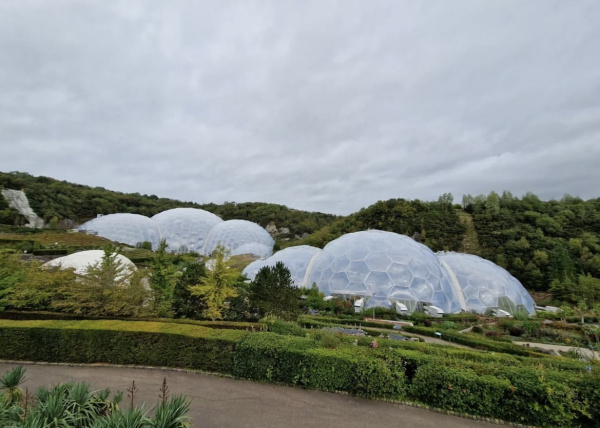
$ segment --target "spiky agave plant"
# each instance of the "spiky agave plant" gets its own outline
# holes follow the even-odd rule
[[[149,421],[149,426],[153,428],[186,428],[190,426],[190,419],[187,415],[190,404],[183,396],[177,395],[172,397],[163,403],[159,404],[156,409],[154,418]]]
[[[10,403],[7,397],[0,395],[0,427],[11,427],[16,426],[22,418],[23,412],[22,408],[16,404]]]
[[[0,390],[5,390],[4,395],[7,399],[10,404],[15,404],[21,402],[23,396],[23,392],[20,386],[25,380],[25,367],[19,366],[5,373],[0,379]]]
[[[97,420],[93,428],[149,428],[149,420],[145,415],[146,412],[143,406],[142,407],[120,411],[116,411],[107,415],[106,417]]]

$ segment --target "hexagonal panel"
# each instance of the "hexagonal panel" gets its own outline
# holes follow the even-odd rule
[[[409,287],[412,281],[413,277],[412,273],[407,265],[397,263],[393,263],[388,269],[387,272],[392,281],[396,284],[400,286]]]
[[[350,281],[357,282],[364,282],[366,278],[370,271],[368,265],[363,261],[352,261],[347,268],[346,271]]]
[[[366,258],[365,260],[370,269],[375,271],[386,272],[390,265],[391,265],[391,261],[389,257],[385,253],[379,252],[371,252]]]
[[[416,298],[421,301],[429,302],[433,302],[434,288],[433,284],[431,284],[428,280],[420,278],[414,278],[413,283],[412,281],[411,287]]]

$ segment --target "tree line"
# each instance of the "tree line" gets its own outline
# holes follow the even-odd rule
[[[458,251],[479,255],[505,268],[529,289],[539,291],[553,291],[563,299],[577,304],[580,287],[589,289],[588,276],[592,281],[600,279],[600,198],[587,200],[567,195],[559,200],[542,201],[536,194],[528,193],[519,198],[507,191],[485,195],[464,195],[460,204],[455,203],[451,194],[442,194],[437,201],[394,199],[379,201],[348,216],[338,216],[294,210],[281,205],[252,202],[242,203],[207,204],[203,205],[158,197],[153,195],[127,194],[73,184],[44,177],[34,177],[25,173],[0,173],[0,187],[25,190],[33,209],[48,223],[70,219],[79,222],[95,217],[97,213],[130,212],[150,216],[173,207],[196,207],[215,213],[225,220],[237,218],[255,222],[264,227],[271,223],[289,229],[289,235],[279,236],[276,245],[284,247],[303,244],[321,247],[344,234],[369,229],[385,230],[410,236],[435,251]],[[0,224],[17,224],[25,220],[0,197]]]
[[[99,214],[124,213],[133,213],[150,217],[165,210],[181,207],[204,209],[219,216],[224,220],[239,219],[251,221],[265,227],[270,223],[274,223],[276,227],[289,229],[289,236],[300,236],[314,232],[338,217],[335,215],[291,209],[283,205],[256,202],[213,204],[215,203],[202,204],[159,197],[155,195],[142,195],[138,193],[124,193],[107,190],[101,187],[91,187],[57,180],[47,177],[37,177],[21,172],[0,173],[0,188],[23,190],[27,196],[32,209],[49,225],[71,227],[94,218]],[[9,207],[8,202],[0,196],[0,224],[21,226],[28,223],[16,210]]]
[[[249,281],[240,271],[232,266],[232,261],[224,247],[218,246],[207,264],[189,255],[177,255],[166,252],[166,244],[163,240],[146,268],[132,270],[118,259],[119,248],[106,244],[101,260],[86,267],[85,272],[77,274],[74,270],[43,266],[38,261],[22,262],[17,254],[0,252],[0,310],[37,311],[59,312],[86,316],[133,317],[157,317],[237,321],[254,320],[272,315],[285,319],[295,319],[303,308],[300,298],[303,291],[294,286],[289,270],[281,262],[273,267],[263,267],[253,281]]]

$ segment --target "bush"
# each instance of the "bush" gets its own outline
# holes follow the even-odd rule
[[[279,334],[284,335],[289,335],[301,337],[306,337],[306,330],[301,327],[301,326],[294,322],[285,321],[273,318],[265,318],[260,321],[265,323],[267,327],[268,331]]]
[[[568,380],[572,375],[567,376],[554,372],[548,372],[542,368],[525,367],[517,368],[503,367],[494,374],[498,377],[504,378],[511,382],[511,392],[503,397],[502,405],[495,414],[502,419],[545,427],[561,427],[574,426],[576,421],[586,409],[586,405],[580,399],[575,389],[570,386]]]
[[[369,348],[349,346],[334,350],[318,348],[316,342],[309,339],[289,336],[280,336],[269,333],[256,333],[246,337],[237,346],[234,365],[234,376],[266,381],[272,381],[329,391],[344,391],[357,395],[369,397],[403,398],[406,386],[404,372],[398,358],[394,361],[377,358],[378,353],[369,353]]]
[[[427,364],[418,369],[410,387],[410,395],[422,402],[438,408],[476,415],[485,416],[495,415],[502,404],[503,397],[510,392],[510,382],[490,376],[480,376],[470,370],[446,367],[436,364]]]

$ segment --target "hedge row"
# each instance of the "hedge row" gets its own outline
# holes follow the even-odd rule
[[[192,326],[156,323],[111,321],[76,321],[72,322],[60,321],[0,321],[0,358],[7,359],[58,362],[85,363],[102,363],[132,365],[143,365],[188,368],[212,372],[231,373],[233,369],[233,357],[234,345],[248,332],[229,330],[217,330]]]
[[[514,355],[529,357],[540,357],[541,354],[525,347],[519,345],[487,339],[471,334],[461,333],[453,331],[443,330],[441,339],[478,349],[506,353]],[[436,337],[437,329],[428,327],[410,327],[408,326],[403,328],[406,332],[424,335],[432,337]]]
[[[399,359],[394,365],[365,353],[366,348],[361,347],[333,349],[318,348],[315,342],[310,339],[290,336],[283,336],[271,333],[258,333],[249,335],[238,344],[235,354],[234,376],[258,380],[279,382],[327,391],[345,391],[355,395],[373,398],[404,398],[406,390],[405,374]]]
[[[117,317],[93,317],[86,315],[82,315],[56,312],[34,311],[0,311],[0,320],[61,320],[75,321],[88,320],[96,320],[100,321],[105,320],[136,321],[144,321],[165,323],[184,324],[194,325],[222,329],[247,330],[264,330],[266,327],[264,323],[257,322],[221,321],[207,321],[184,319],[162,318],[134,318],[136,319]]]
[[[434,407],[545,427],[586,425],[593,426],[600,417],[599,366],[594,364],[592,373],[588,373],[580,362],[570,362],[572,370],[564,371],[559,358],[542,357],[533,359],[504,354],[481,353],[473,350],[453,349],[420,343],[378,339],[379,348],[369,348],[370,338],[359,338],[357,345],[339,345],[337,349],[328,349],[320,346],[319,341],[304,337],[263,332],[252,333],[233,330],[220,330],[184,324],[106,320],[102,321],[0,321],[0,358],[82,363],[103,362],[107,363],[179,367],[233,374],[238,377],[282,383],[329,391],[346,391],[351,394],[368,397],[416,400]]]
[[[382,323],[351,319],[339,319],[335,318],[319,317],[302,316],[297,320],[301,325],[310,327],[311,326],[320,326],[343,325],[347,325],[361,327],[368,327],[388,329],[393,330],[395,324],[387,323]]]

